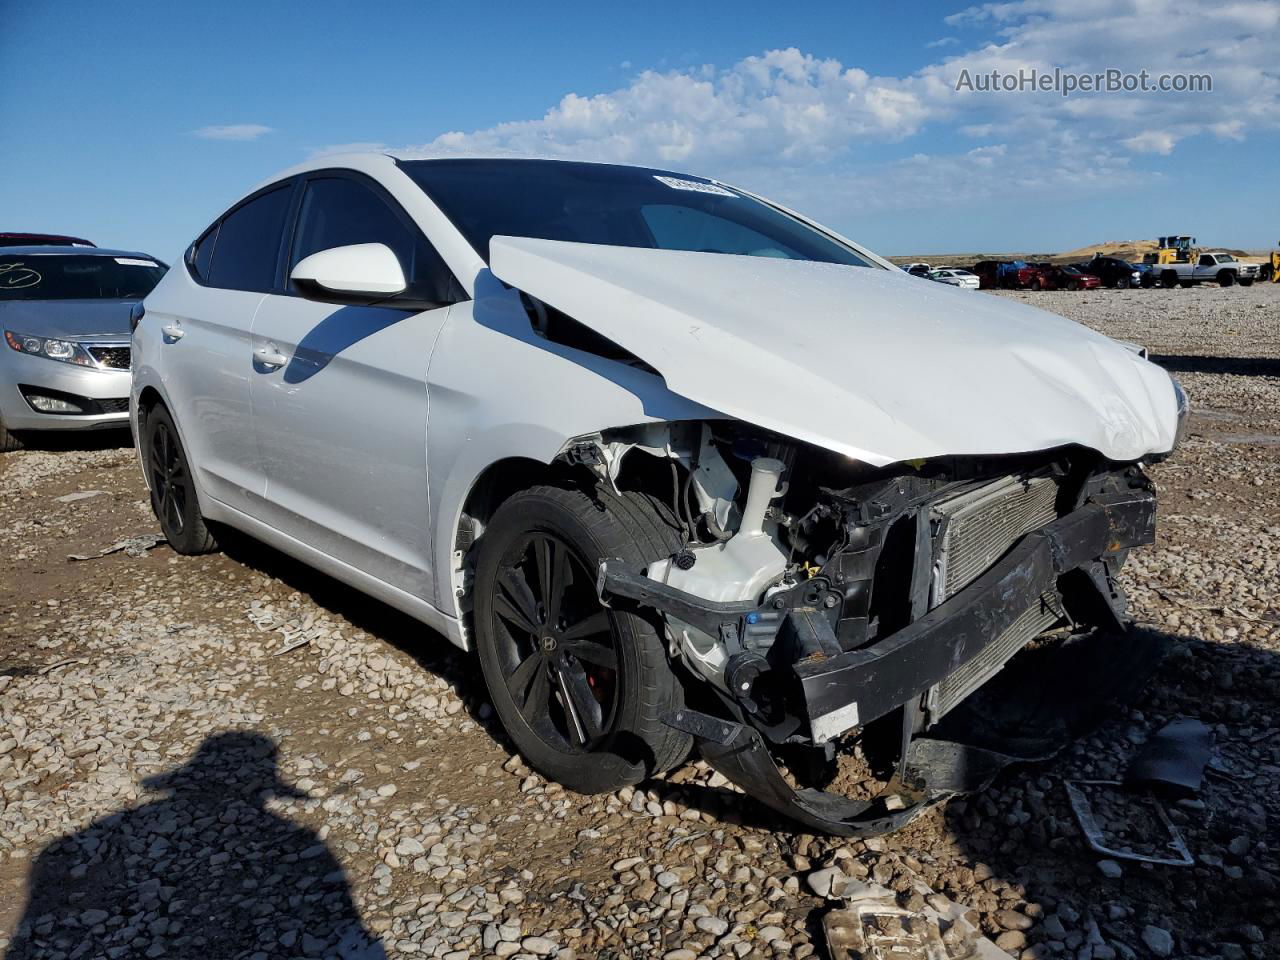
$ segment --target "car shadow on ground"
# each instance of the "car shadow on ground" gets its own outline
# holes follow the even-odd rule
[[[478,664],[441,634],[420,621],[316,569],[238,531],[219,525],[216,532],[221,550],[231,560],[267,576],[310,598],[316,605],[349,622],[356,628],[394,646],[414,659],[418,665],[448,682],[462,701],[470,717],[485,729],[509,751],[514,749],[493,717],[480,717],[480,707],[488,703],[488,697]]]
[[[17,434],[23,445],[23,450],[34,451],[63,452],[68,451],[96,451],[128,448],[134,445],[132,434],[128,426],[119,429],[79,430],[61,430],[32,432],[28,431]]]
[[[1201,373],[1272,377],[1280,377],[1280,358],[1254,357],[1233,357],[1182,355],[1168,355],[1152,354],[1148,359],[1171,372],[1178,373]]]
[[[145,780],[143,786],[161,795],[146,804],[117,811],[51,843],[34,862],[28,879],[28,901],[7,954],[8,960],[32,960],[50,957],[177,957],[322,956],[358,960],[386,960],[382,943],[366,929],[354,905],[345,871],[317,834],[267,809],[268,798],[305,798],[304,794],[279,779],[275,743],[255,732],[225,732],[209,736],[184,765]]]

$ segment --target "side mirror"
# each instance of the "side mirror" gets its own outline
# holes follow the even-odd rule
[[[317,252],[301,260],[291,271],[290,278],[303,296],[318,301],[349,304],[368,304],[401,294],[407,289],[407,282],[397,256],[383,243],[365,243],[337,247]]]

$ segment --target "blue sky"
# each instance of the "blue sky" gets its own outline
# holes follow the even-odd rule
[[[255,182],[310,155],[354,144],[422,153],[501,152],[651,163],[728,180],[787,202],[884,253],[1069,249],[1101,241],[1190,232],[1206,243],[1265,249],[1280,239],[1280,204],[1275,185],[1280,138],[1280,2],[1173,5],[1155,0],[1031,0],[983,5],[924,3],[893,6],[850,3],[560,4],[298,3],[223,1],[215,4],[61,2],[6,6],[0,40],[0,88],[6,91],[1,137],[0,229],[68,232],[173,259],[204,225]],[[957,94],[959,71],[1026,67],[1209,72],[1215,80],[1212,94]]]

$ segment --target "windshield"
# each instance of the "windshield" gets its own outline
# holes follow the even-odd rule
[[[1215,257],[1219,263],[1224,263],[1235,262],[1235,258],[1231,255],[1227,254],[1216,254]]]
[[[491,237],[501,235],[622,246],[816,261],[857,266],[872,265],[847,246],[775,208],[710,181],[643,168],[547,160],[466,160],[401,161],[400,166],[431,198],[487,262]]]
[[[0,255],[0,300],[140,299],[148,294],[164,274],[166,268],[158,262],[147,258],[119,257],[100,255]]]

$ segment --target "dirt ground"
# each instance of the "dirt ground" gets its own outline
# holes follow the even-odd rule
[[[1014,957],[1280,957],[1280,549],[1280,284],[1252,288],[1009,294],[1145,346],[1184,383],[1196,409],[1190,437],[1174,458],[1153,468],[1161,499],[1158,545],[1134,555],[1125,571],[1133,612],[1143,629],[1166,637],[1171,649],[1141,701],[1053,762],[1009,771],[984,795],[956,799],[894,836],[860,843],[802,834],[730,789],[701,763],[609,797],[573,796],[524,769],[494,722],[477,665],[424,627],[264,547],[236,538],[221,555],[181,558],[165,547],[69,561],[156,530],[129,438],[104,435],[48,442],[0,459],[0,956],[19,957],[537,957],[823,957],[819,919],[831,904],[811,892],[810,875],[827,865],[900,891],[905,903],[918,882],[973,908],[984,930]],[[1195,861],[1192,867],[1152,866],[1092,853],[1069,810],[1063,778],[1112,778],[1159,727],[1180,716],[1202,719],[1214,733],[1213,761],[1199,793],[1166,806]],[[1105,827],[1134,849],[1160,849],[1162,824],[1134,797],[1098,801]]]

